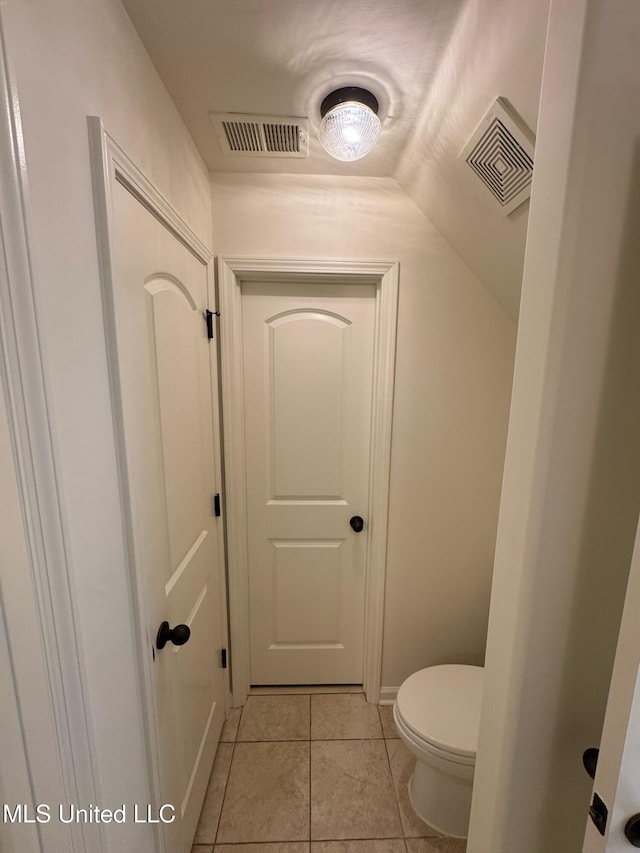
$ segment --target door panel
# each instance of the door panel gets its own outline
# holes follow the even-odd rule
[[[300,644],[302,638],[309,647],[338,646],[341,633],[341,598],[340,593],[343,580],[342,551],[343,541],[272,541],[273,553],[272,572],[274,614],[272,647],[290,648]],[[313,608],[308,607],[307,602],[313,602]]]
[[[369,497],[369,467],[375,304],[375,287],[367,285],[249,283],[242,289],[249,549],[251,648],[251,680],[253,684],[361,683],[362,675],[365,568],[367,529],[357,535],[348,524],[352,514],[366,516]]]
[[[151,380],[156,390],[156,415],[160,429],[161,451],[169,546],[170,567],[174,571],[202,533],[199,523],[199,492],[206,486],[203,482],[206,472],[201,463],[204,451],[201,419],[184,417],[186,412],[198,412],[203,404],[202,391],[199,384],[198,351],[202,335],[197,326],[200,320],[196,306],[187,292],[168,280],[154,278],[144,286],[147,293],[149,323],[148,327],[152,373]]]
[[[213,498],[216,488],[213,419],[216,401],[213,394],[209,347],[203,315],[209,299],[206,266],[122,185],[116,182],[113,193],[114,251],[114,299],[127,480],[131,504],[135,568],[138,573],[150,655],[161,623],[189,625],[191,636],[184,646],[167,645],[153,654],[155,717],[161,803],[174,804],[178,820],[165,829],[169,853],[186,853],[190,850],[224,716],[225,682],[218,655],[222,640],[223,581],[221,575],[217,523],[213,515]]]
[[[271,437],[271,500],[342,500],[342,476],[344,467],[342,434],[343,398],[348,385],[347,362],[350,324],[345,320],[318,309],[314,311],[293,311],[270,319],[265,322],[268,336],[267,375],[267,390],[270,420],[267,426]],[[312,347],[313,357],[305,361],[305,370],[292,370],[300,356]]]

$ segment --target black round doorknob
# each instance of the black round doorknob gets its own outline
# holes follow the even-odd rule
[[[364,521],[362,517],[356,515],[351,518],[349,522],[350,525],[354,531],[354,532],[358,533],[362,531],[364,527]]]
[[[599,756],[599,749],[595,747],[586,749],[583,755],[583,765],[590,778],[595,779],[596,770]]]
[[[625,826],[624,833],[631,845],[635,847],[640,847],[640,814],[636,814],[627,821]]]
[[[190,628],[186,625],[182,624],[178,625],[171,629],[167,621],[163,621],[158,631],[156,642],[156,646],[158,650],[162,650],[169,641],[177,646],[181,646],[188,642],[190,635]]]

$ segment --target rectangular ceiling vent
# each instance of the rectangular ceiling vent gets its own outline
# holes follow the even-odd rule
[[[230,113],[209,113],[211,120],[223,153],[230,156],[255,157],[304,158],[308,157],[308,119],[300,117],[285,117]]]
[[[503,98],[498,97],[460,155],[477,175],[504,215],[508,215],[530,197],[534,160],[534,136],[528,127]]]

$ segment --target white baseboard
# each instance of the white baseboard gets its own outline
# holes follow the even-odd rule
[[[380,687],[380,696],[379,705],[392,705],[395,701],[399,688],[400,687]]]

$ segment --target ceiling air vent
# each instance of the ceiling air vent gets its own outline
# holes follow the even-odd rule
[[[460,155],[481,180],[504,215],[508,215],[530,197],[533,170],[534,137],[531,131],[503,98],[498,97]]]
[[[300,117],[283,117],[230,113],[210,113],[210,117],[224,155],[233,156],[306,158],[308,154],[308,119]]]

